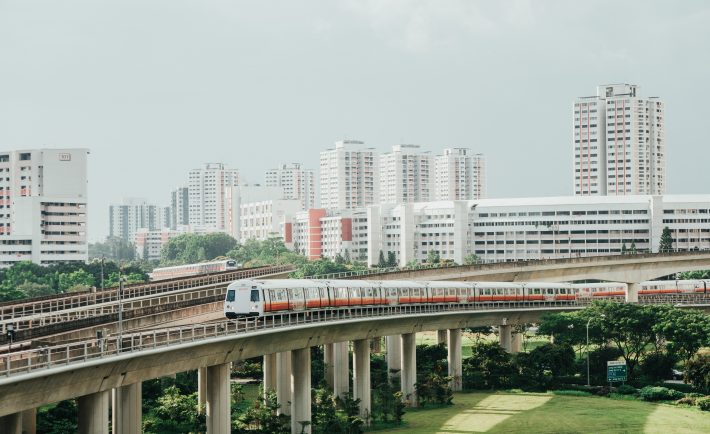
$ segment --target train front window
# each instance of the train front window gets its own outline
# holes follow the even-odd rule
[[[256,302],[260,301],[259,291],[257,290],[251,290],[250,299],[251,302]]]
[[[235,300],[235,290],[228,290],[226,298],[227,303],[228,302],[234,302]]]

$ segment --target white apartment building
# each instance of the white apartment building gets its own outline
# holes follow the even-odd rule
[[[379,160],[379,191],[380,203],[390,203],[395,204],[400,203],[423,202],[433,200],[435,193],[435,178],[433,173],[434,167],[434,158],[429,152],[422,152],[419,145],[400,144],[392,146],[392,152],[381,154]]]
[[[68,149],[35,149],[0,152],[0,267],[7,267],[18,261],[30,261],[43,265],[68,261],[88,261],[87,228],[87,149],[72,148]]]
[[[266,180],[265,185],[268,187],[280,187],[283,191],[283,199],[292,199],[301,201],[301,210],[307,210],[315,207],[315,183],[313,170],[304,169],[300,163],[293,163],[291,164],[283,164],[275,169],[271,169],[266,172]]]
[[[242,227],[242,208],[247,207],[253,203],[264,203],[272,201],[284,200],[284,190],[280,187],[269,187],[258,185],[242,185],[244,186],[232,187],[227,190],[228,215],[227,222],[227,233],[236,239],[241,241]]]
[[[109,234],[110,237],[117,237],[129,242],[133,242],[136,233],[139,229],[144,228],[148,230],[157,230],[171,226],[171,208],[149,204],[146,199],[140,198],[124,198],[120,204],[113,204],[109,206],[109,221],[110,219]]]
[[[228,231],[228,223],[229,207],[227,199],[229,188],[239,185],[239,173],[237,169],[227,169],[223,163],[207,163],[202,168],[190,170],[188,181],[189,225],[197,231]]]
[[[322,257],[333,260],[339,255],[345,259],[356,260],[366,260],[367,244],[367,213],[365,209],[347,210],[336,212],[323,209],[312,209],[296,214],[284,225],[284,239],[287,247],[292,250],[305,256],[311,260],[316,260]]]
[[[364,148],[364,141],[347,140],[336,142],[335,149],[329,149],[320,153],[320,207],[325,209],[342,210],[362,207],[376,203],[377,199],[377,171],[374,148]]]
[[[171,192],[171,198],[170,205],[171,211],[170,215],[171,219],[169,227],[174,230],[179,227],[188,226],[189,224],[189,191],[188,187],[179,187]]]
[[[573,106],[574,195],[635,195],[644,194],[659,195],[665,192],[666,172],[664,103],[657,97],[639,97],[638,86],[629,84],[611,84],[598,87],[596,96],[578,98]]]
[[[486,198],[486,181],[485,160],[483,155],[479,153],[473,153],[469,148],[445,148],[443,154],[435,157],[435,174],[436,192],[435,196],[436,200],[469,200]]]
[[[242,203],[240,207],[239,230],[239,236],[235,237],[242,243],[249,239],[264,240],[274,236],[281,237],[284,232],[284,226],[287,220],[302,210],[300,200],[286,199],[278,199],[276,200],[267,200],[256,202],[252,202]]]
[[[132,241],[134,242],[136,254],[137,258],[144,260],[160,260],[162,248],[171,238],[184,233],[183,231],[178,231],[167,228],[163,228],[155,230],[151,230],[144,228],[142,228],[137,230]]]
[[[618,254],[633,247],[639,252],[658,251],[662,229],[668,225],[674,240],[673,248],[683,250],[710,249],[710,195],[669,195],[663,196],[636,195],[632,196],[583,197],[579,196],[513,199],[487,199],[475,201],[446,201],[399,205],[382,205],[368,207],[368,264],[377,264],[379,253],[395,252],[401,266],[413,260],[420,262],[425,260],[429,250],[435,250],[443,260],[449,259],[462,264],[468,255],[475,254],[482,262],[496,262]]]

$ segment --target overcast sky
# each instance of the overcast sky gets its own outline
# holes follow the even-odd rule
[[[222,162],[239,169],[249,183],[263,182],[263,171],[282,162],[300,162],[317,170],[319,152],[342,138],[360,139],[384,152],[397,143],[418,143],[435,153],[448,146],[469,147],[487,156],[489,197],[568,195],[572,192],[571,106],[575,97],[595,94],[597,84],[613,82],[638,83],[644,96],[659,96],[665,101],[669,193],[710,193],[710,144],[707,133],[710,105],[710,3],[703,1],[455,1],[433,0],[312,1],[46,0],[0,0],[0,149],[47,147],[88,147],[91,151],[89,163],[90,239],[95,241],[108,233],[108,205],[125,197],[142,197],[167,206],[171,189],[186,182],[187,171],[205,162]]]

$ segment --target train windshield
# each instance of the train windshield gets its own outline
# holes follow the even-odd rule
[[[251,290],[251,294],[250,299],[251,302],[256,302],[260,301],[259,292],[258,290]]]
[[[235,290],[228,290],[226,297],[226,301],[228,302],[232,302],[235,301]]]
[[[228,260],[226,263],[227,266],[230,267],[235,267],[236,265],[236,261],[232,260]]]

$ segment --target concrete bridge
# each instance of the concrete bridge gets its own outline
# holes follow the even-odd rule
[[[679,272],[705,270],[710,269],[710,251],[692,251],[686,252],[616,255],[572,258],[466,265],[431,268],[394,270],[382,273],[368,273],[363,275],[342,273],[336,273],[318,278],[343,278],[377,280],[431,280],[523,282],[528,281],[565,282],[581,280],[597,280],[630,283],[636,283],[669,275]]]
[[[139,433],[141,424],[141,381],[194,369],[200,372],[199,386],[201,402],[206,403],[208,433],[228,433],[230,421],[229,390],[229,363],[264,355],[264,388],[276,390],[283,412],[291,415],[293,433],[301,433],[300,422],[311,419],[310,398],[310,346],[325,345],[327,379],[337,396],[349,392],[348,341],[353,343],[353,395],[361,401],[361,412],[364,417],[370,410],[370,339],[385,336],[389,372],[399,373],[403,395],[411,403],[415,403],[416,362],[415,337],[417,332],[437,330],[448,345],[449,375],[453,377],[452,388],[460,391],[462,373],[461,328],[488,325],[498,325],[501,345],[514,353],[520,341],[511,331],[512,325],[539,321],[543,313],[581,309],[586,305],[576,302],[553,302],[533,302],[382,306],[347,308],[320,312],[283,314],[265,321],[257,319],[218,322],[134,333],[100,340],[94,339],[46,348],[12,353],[0,359],[0,432],[19,433],[25,419],[25,427],[35,419],[35,407],[78,396],[80,433],[108,433],[109,406],[112,405],[114,433]],[[710,306],[710,296],[699,294],[688,306]]]

